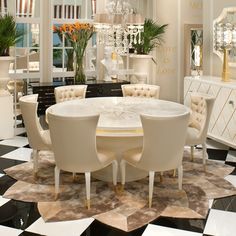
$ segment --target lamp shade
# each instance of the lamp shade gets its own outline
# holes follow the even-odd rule
[[[121,14],[113,14],[112,17],[113,18],[112,23],[115,25],[123,24],[124,20],[124,16]]]
[[[112,16],[111,18],[108,14],[104,13],[99,13],[101,14],[95,14],[94,19],[94,23],[97,24],[112,24]]]
[[[128,14],[126,20],[126,24],[144,24],[144,19],[142,15],[140,14]]]

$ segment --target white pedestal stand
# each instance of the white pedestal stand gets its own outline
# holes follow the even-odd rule
[[[0,119],[0,139],[4,139],[13,138],[14,136],[14,128],[13,109],[13,99],[12,95],[8,94],[4,95],[0,95],[0,114],[1,112]]]
[[[14,136],[14,121],[13,116],[14,118],[13,107],[13,97],[8,91],[6,88],[9,80],[10,79],[9,74],[9,68],[10,62],[15,58],[7,56],[3,57],[4,56],[0,57],[0,115],[0,139],[4,139],[13,138]]]
[[[144,55],[130,54],[129,57],[129,68],[134,70],[134,74],[132,75],[130,80],[132,84],[133,83],[149,83],[149,75],[150,73],[152,56],[150,55]]]

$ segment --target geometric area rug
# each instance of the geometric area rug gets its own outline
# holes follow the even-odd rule
[[[209,199],[225,197],[236,194],[236,188],[224,178],[232,172],[234,167],[213,161],[207,159],[206,172],[203,167],[201,158],[195,158],[193,162],[190,161],[189,154],[185,150],[183,162],[183,190],[178,190],[178,182],[177,177],[173,177],[173,171],[165,172],[161,183],[158,173],[156,174],[154,186],[152,208],[148,208],[148,178],[136,181],[126,183],[124,191],[116,193],[111,184],[100,180],[92,179],[91,188],[91,209],[87,210],[85,206],[85,189],[84,176],[78,173],[75,179],[72,178],[72,174],[67,172],[61,172],[60,179],[60,194],[57,200],[55,200],[54,191],[54,168],[55,166],[52,155],[48,152],[41,152],[39,163],[39,168],[37,178],[33,176],[33,167],[32,162],[28,162],[5,169],[5,173],[18,181],[5,192],[4,197],[17,200],[29,202],[37,202],[39,211],[44,221],[49,222],[74,220],[91,217],[103,223],[127,232],[134,230],[145,225],[161,216],[180,218],[188,218],[201,219],[207,217]],[[201,151],[196,155],[201,157]]]

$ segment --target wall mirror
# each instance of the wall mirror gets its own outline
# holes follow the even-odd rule
[[[213,34],[214,32],[213,39],[213,50],[223,61],[223,57],[224,53],[228,53],[228,61],[230,66],[236,67],[236,7],[230,7],[228,8],[224,8],[218,18],[216,18],[213,22]]]
[[[203,60],[202,56],[203,42],[203,26],[200,24],[185,24],[184,27],[184,48],[185,62],[184,64],[185,76],[190,76],[190,75],[194,76],[198,75],[202,75],[202,70]]]

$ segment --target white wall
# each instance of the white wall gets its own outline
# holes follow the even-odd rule
[[[206,0],[208,1],[203,1],[203,15],[204,29],[203,27],[204,37],[203,50],[204,54],[203,57],[205,62],[203,66],[203,73],[206,75],[220,76],[221,78],[222,70],[222,62],[220,58],[215,54],[213,52],[213,48],[212,44],[213,40],[213,20],[218,17],[221,13],[222,9],[228,7],[232,7],[232,6],[236,7],[236,1],[234,0]],[[234,67],[230,67],[230,78],[232,79],[236,79],[236,68]]]

